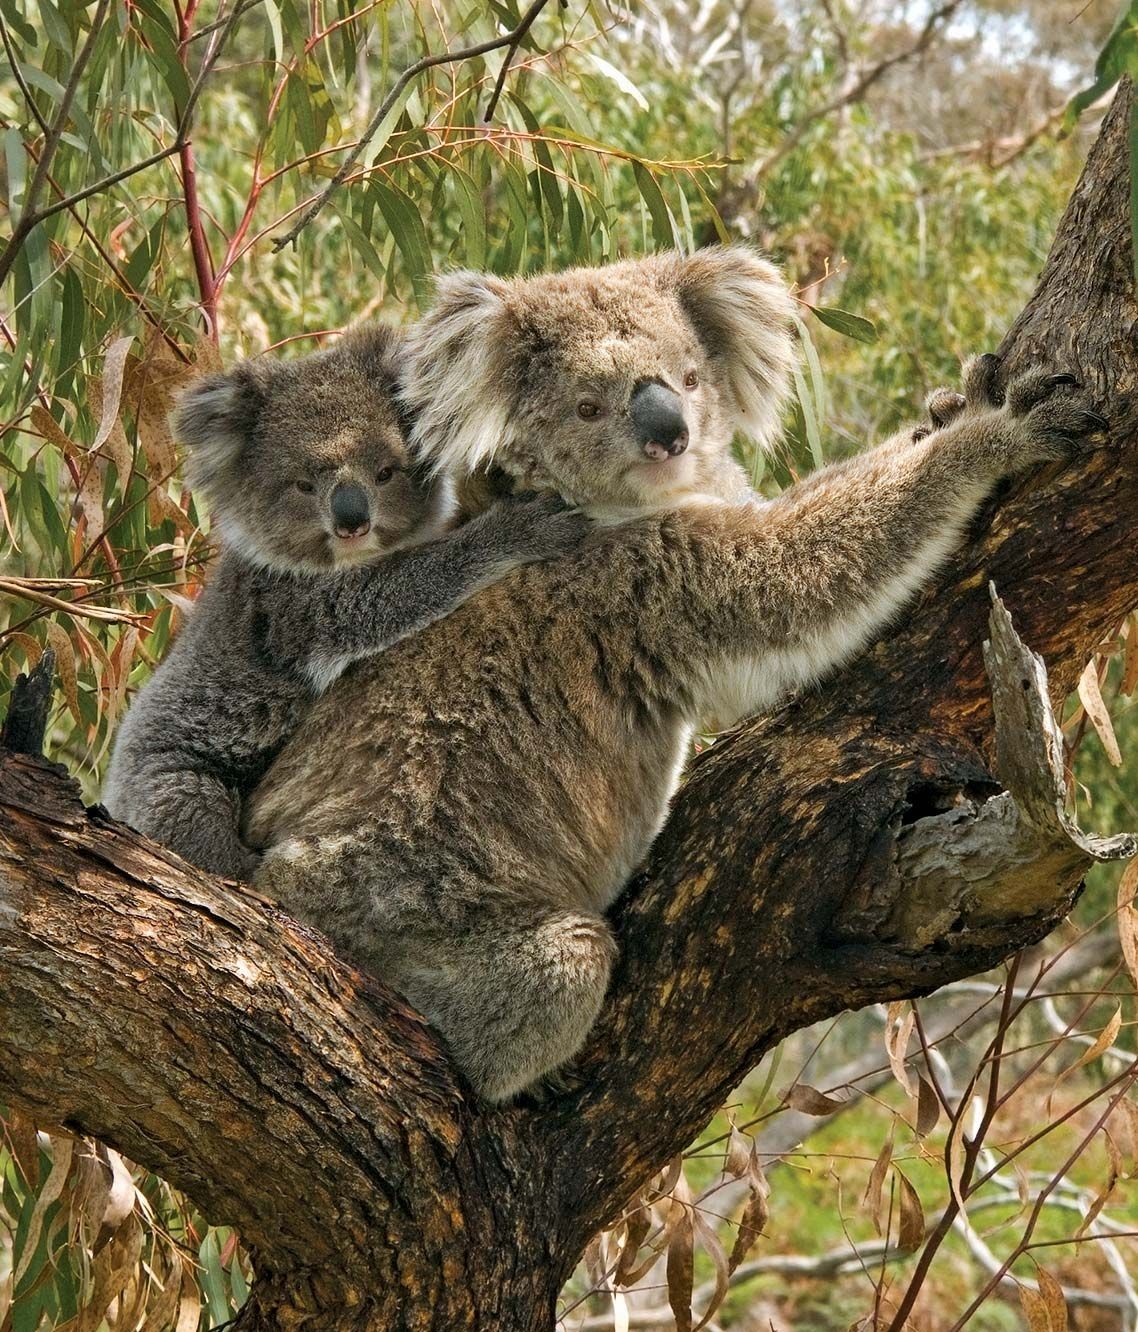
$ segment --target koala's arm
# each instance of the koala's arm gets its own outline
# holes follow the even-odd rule
[[[1033,372],[1012,383],[1004,406],[991,402],[992,358],[982,358],[966,372],[967,409],[928,436],[899,435],[864,455],[819,471],[769,504],[707,514],[709,541],[695,540],[707,560],[698,577],[711,591],[697,676],[704,684],[696,705],[723,725],[769,705],[786,692],[814,680],[860,649],[931,579],[997,481],[1045,461],[1069,458],[1085,437],[1103,432],[1107,423],[1092,410],[1069,376]]]
[[[325,691],[353,661],[376,654],[449,614],[472,596],[523,564],[562,556],[576,550],[592,526],[583,514],[566,508],[559,498],[503,501],[443,538],[395,553],[378,564],[313,580],[311,594],[318,604],[306,605],[303,595],[288,607],[290,632],[296,641],[311,643],[302,668],[316,692]]]

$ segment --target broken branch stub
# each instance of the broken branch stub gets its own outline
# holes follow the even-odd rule
[[[1066,913],[1086,871],[1093,862],[1127,859],[1138,853],[1138,840],[1127,834],[1103,838],[1083,831],[1066,809],[1063,738],[1050,703],[1044,660],[1020,641],[1008,610],[992,588],[988,640],[984,644],[984,661],[991,685],[995,720],[997,772],[1006,790],[978,804],[969,802],[901,828],[897,836],[895,869],[903,885],[884,932],[907,948],[925,949],[951,933],[982,933],[1020,919]]]

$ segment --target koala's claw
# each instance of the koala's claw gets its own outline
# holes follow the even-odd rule
[[[1036,368],[1018,376],[1009,383],[1006,401],[1008,411],[1015,416],[1026,415],[1041,403],[1059,395],[1069,399],[1079,390],[1078,382],[1071,374],[1053,372],[1043,368]]]

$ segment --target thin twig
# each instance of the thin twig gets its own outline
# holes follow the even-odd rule
[[[70,115],[70,109],[81,79],[109,10],[110,0],[99,0],[89,31],[76,57],[62,95],[55,117],[46,131],[44,145],[24,198],[20,219],[16,224],[11,237],[0,256],[0,286],[4,282],[18,255],[27,236],[37,223],[37,201],[46,183],[48,172]]]
[[[497,78],[483,117],[484,123],[489,124],[492,119],[501,95],[509,69],[525,36],[541,11],[542,5],[534,4],[515,29],[513,39],[508,46]]]
[[[373,116],[363,134],[333,178],[287,233],[273,242],[274,253],[295,242],[300,233],[323,209],[332,195],[346,180],[365,149],[374,137],[406,86],[421,73],[440,65],[461,62],[512,45],[520,32],[523,36],[550,0],[534,0],[515,29],[494,39],[467,47],[421,58],[403,71]]]
[[[2,14],[0,14],[0,38],[17,84],[33,116],[45,137],[50,134],[49,124],[41,113],[24,78],[13,48],[7,26]]]

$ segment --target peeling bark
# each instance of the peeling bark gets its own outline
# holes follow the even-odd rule
[[[1113,449],[1006,490],[979,519],[969,546],[897,630],[822,688],[727,736],[698,762],[648,862],[614,913],[622,950],[609,1001],[582,1060],[583,1088],[547,1105],[493,1110],[475,1103],[427,1026],[393,994],[334,957],[328,945],[251,892],[199,874],[82,803],[63,771],[29,755],[0,755],[0,1095],[36,1118],[97,1136],[186,1190],[214,1221],[236,1224],[253,1249],[258,1278],[238,1328],[377,1331],[550,1329],[557,1292],[591,1234],[698,1132],[749,1068],[786,1033],[851,1006],[919,994],[986,967],[1047,933],[1068,911],[1089,858],[1133,849],[1088,838],[1065,819],[1055,786],[1055,744],[1040,671],[996,621],[990,654],[1004,726],[995,730],[982,652],[993,580],[1025,640],[1048,661],[1053,699],[1069,692],[1094,648],[1138,602],[1138,459],[1131,402],[1137,374],[1126,137],[1128,90],[1107,118],[1033,298],[1001,347],[1009,374],[1040,358],[1081,374],[1116,422]]]

